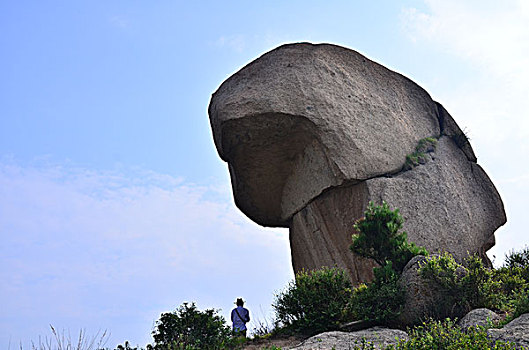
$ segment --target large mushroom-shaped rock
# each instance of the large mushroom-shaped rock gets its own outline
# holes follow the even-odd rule
[[[351,50],[336,45],[299,43],[282,46],[258,58],[227,79],[212,96],[209,112],[215,144],[221,158],[228,163],[236,205],[251,219],[264,226],[289,227],[293,263],[295,271],[336,265],[347,270],[354,283],[370,279],[373,262],[354,256],[349,250],[353,222],[362,216],[369,201],[385,201],[402,210],[409,239],[433,251],[444,250],[454,253],[459,260],[469,252],[484,254],[494,243],[494,231],[506,221],[500,197],[485,173],[477,164],[472,148],[452,117],[417,84]],[[415,166],[405,166],[406,156],[418,151],[417,146],[426,138],[438,140],[436,149],[427,149],[427,158],[421,151]]]
[[[236,203],[244,213],[258,223],[267,226],[287,226],[292,216],[325,190],[351,181],[356,182],[401,170],[406,155],[412,151],[421,138],[440,135],[436,105],[425,91],[409,80],[371,61],[354,51],[332,45],[293,44],[282,46],[260,57],[226,80],[214,94],[208,109],[216,147],[222,159],[228,162]]]

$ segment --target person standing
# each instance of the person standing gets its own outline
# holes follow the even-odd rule
[[[250,321],[250,318],[248,309],[244,308],[244,302],[242,298],[237,298],[235,303],[237,307],[232,310],[231,315],[231,320],[233,324],[233,331],[245,337],[246,337],[247,330],[246,323]]]

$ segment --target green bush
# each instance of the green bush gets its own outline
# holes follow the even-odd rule
[[[504,266],[497,269],[493,270],[493,276],[492,278],[500,283],[501,292],[508,298],[512,298],[512,297],[520,292],[527,287],[527,280],[519,267],[508,267]]]
[[[437,256],[436,255],[428,257],[427,261],[419,268],[419,272],[422,278],[426,279],[433,288],[438,291],[438,295],[442,300],[434,300],[428,313],[429,315],[438,319],[446,317],[461,317],[468,308],[466,298],[463,292],[463,287],[462,278],[467,272],[465,268],[456,262],[452,255],[447,252]]]
[[[436,301],[436,304],[446,306],[442,312],[432,313],[438,317],[459,317],[472,309],[484,307],[496,311],[512,312],[516,310],[526,310],[524,297],[526,293],[528,284],[524,277],[521,266],[506,263],[505,267],[495,270],[485,267],[481,259],[475,255],[467,257],[462,264],[457,263],[453,257],[446,252],[438,256],[429,257],[427,261],[419,270],[422,277],[434,284],[441,292],[443,300]]]
[[[464,331],[460,328],[450,319],[446,319],[442,321],[432,320],[425,322],[420,325],[408,330],[409,340],[400,339],[396,345],[389,345],[382,349],[387,350],[458,350],[462,349],[473,350],[512,350],[516,349],[515,345],[509,342],[498,341],[492,342],[487,336],[486,329],[481,327],[471,327]],[[377,349],[374,344],[363,339],[361,343],[353,347],[354,350],[373,350]]]
[[[529,251],[529,247],[525,247],[520,251],[516,251],[512,250],[506,255],[505,262],[504,266],[508,268],[520,268],[523,272],[527,272],[529,274]],[[529,275],[524,275],[525,277],[529,277]]]
[[[222,316],[218,315],[216,310],[210,309],[203,311],[198,310],[194,302],[190,305],[184,302],[176,311],[168,313],[163,313],[157,322],[155,331],[152,332],[155,343],[154,349],[180,349],[184,350],[203,349],[222,349],[227,347],[231,340],[230,336],[231,332],[225,320]]]
[[[502,292],[507,295],[512,297],[521,293],[529,287],[529,247],[525,247],[520,251],[512,251],[506,254],[504,265],[494,271],[494,279],[501,281],[502,287]]]
[[[439,318],[448,317],[461,317],[467,312],[474,308],[483,307],[492,308],[492,306],[498,304],[495,298],[494,283],[492,279],[492,271],[486,268],[479,257],[475,256],[470,256],[465,260],[464,265],[457,263],[451,254],[445,252],[437,256],[431,256],[427,260],[419,269],[420,275],[434,285],[439,292],[438,294],[443,299],[434,301],[433,309],[430,314],[435,317]]]
[[[352,252],[361,256],[375,260],[381,266],[385,266],[387,262],[391,261],[393,269],[400,274],[408,261],[413,257],[417,255],[428,255],[426,249],[407,242],[407,232],[398,232],[402,227],[404,221],[398,209],[391,210],[386,202],[383,202],[381,206],[377,206],[371,201],[365,213],[365,217],[357,221],[354,225],[356,232],[353,236],[353,241],[351,247]]]
[[[529,313],[529,292],[528,290],[524,290],[524,291],[516,295],[513,302],[514,309],[512,313],[511,319],[517,318],[518,317],[522,315],[522,314]]]
[[[387,262],[383,267],[374,269],[375,277],[374,281],[366,285],[362,285],[354,290],[351,305],[352,313],[356,319],[374,321],[378,324],[391,325],[393,321],[397,318],[402,310],[402,305],[404,304],[405,292],[403,288],[398,284],[399,275],[392,269],[391,262]]]
[[[343,270],[336,268],[324,268],[308,272],[304,270],[295,276],[295,280],[288,285],[285,290],[277,295],[273,305],[277,320],[286,330],[307,335],[311,335],[321,332],[337,329],[339,324],[350,319],[348,304],[351,300],[352,288],[350,281]]]
[[[506,258],[506,262],[504,266],[496,271],[495,277],[501,281],[502,285],[501,291],[504,293],[506,301],[506,307],[503,309],[509,313],[503,324],[507,323],[525,313],[529,313],[529,282],[528,275],[529,269],[528,248],[524,248],[524,250],[520,252],[511,252]]]
[[[486,329],[479,327],[470,327],[468,330],[464,331],[454,324],[454,320],[446,319],[443,321],[438,321],[432,320],[414,328],[409,331],[409,341],[402,340],[395,346],[388,347],[385,349],[410,350],[428,350],[433,349],[446,350],[473,349],[477,350],[496,349],[516,349],[513,344],[499,341],[492,343],[487,336]]]
[[[509,320],[529,311],[529,247],[517,252],[510,252],[506,257],[504,266],[495,270],[487,268],[483,263],[482,259],[475,255],[469,256],[460,265],[448,252],[430,258],[418,269],[421,276],[433,284],[438,291],[439,300],[433,301],[429,314],[437,319],[448,317],[461,317],[470,310],[482,307],[510,314]],[[425,249],[407,241],[406,232],[399,232],[403,224],[403,220],[397,208],[393,212],[385,202],[379,207],[370,202],[363,219],[357,221],[354,226],[356,232],[353,236],[352,251],[361,256],[375,260],[381,266],[374,269],[375,278],[373,282],[367,285],[363,285],[354,290],[351,306],[351,311],[356,318],[370,320],[389,325],[398,317],[405,293],[397,282],[406,263],[415,255],[429,255]],[[419,145],[418,150],[426,150],[430,146],[427,139],[423,144]]]
[[[127,341],[125,341],[125,342],[122,346],[121,344],[117,346],[114,350],[142,350],[142,348],[134,347]],[[147,350],[152,350],[152,346],[148,345],[147,348]]]

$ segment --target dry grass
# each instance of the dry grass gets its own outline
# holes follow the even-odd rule
[[[110,335],[106,330],[102,332],[98,331],[95,335],[90,337],[86,335],[86,330],[81,329],[76,337],[72,338],[72,337],[69,331],[62,330],[61,332],[57,331],[52,325],[50,325],[52,336],[43,338],[39,336],[39,339],[37,343],[31,341],[31,350],[102,350],[107,342]],[[20,344],[19,349],[24,350],[22,344]]]

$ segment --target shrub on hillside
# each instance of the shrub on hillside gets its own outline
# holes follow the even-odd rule
[[[156,329],[152,332],[155,343],[153,349],[183,349],[187,350],[200,349],[222,349],[227,347],[230,342],[231,331],[223,317],[217,314],[217,310],[209,309],[202,311],[198,310],[194,303],[183,303],[175,312],[163,313],[156,324]]]
[[[503,266],[493,271],[493,279],[497,281],[500,285],[500,292],[504,297],[504,304],[502,310],[509,312],[509,316],[506,318],[505,323],[525,313],[529,313],[529,247],[526,247],[520,251],[512,251],[506,255],[505,262]]]
[[[378,324],[391,325],[401,312],[405,297],[405,291],[398,283],[399,276],[392,267],[391,262],[387,262],[383,267],[374,269],[375,278],[372,282],[366,285],[364,284],[354,289],[353,296],[351,302],[351,310],[355,319],[374,321]]]
[[[419,268],[419,272],[423,278],[427,280],[432,286],[440,291],[441,300],[436,300],[434,307],[430,314],[436,318],[451,317],[461,317],[466,313],[473,309],[483,307],[497,310],[502,303],[500,294],[498,294],[499,284],[492,279],[492,271],[484,266],[482,260],[476,256],[470,256],[461,264],[457,263],[452,255],[448,253],[444,253],[439,255],[429,257],[425,263]]]
[[[128,341],[124,341],[126,342],[122,345],[122,344],[117,345],[117,347],[113,350],[143,350],[143,348],[133,347]],[[151,345],[147,345],[147,350],[151,350],[153,349]]]
[[[443,310],[436,310],[433,314],[438,317],[459,317],[472,309],[484,307],[496,311],[502,311],[507,312],[516,317],[529,311],[529,298],[527,294],[529,287],[527,276],[529,269],[529,261],[526,250],[521,252],[511,252],[506,258],[505,266],[495,270],[485,267],[481,259],[475,255],[467,257],[462,264],[457,263],[451,254],[446,253],[428,258],[427,262],[419,269],[420,275],[442,291],[443,299],[436,302],[437,305],[444,305]]]
[[[420,325],[414,328],[409,331],[409,341],[402,340],[394,347],[388,347],[387,350],[391,349],[402,350],[428,350],[432,349],[447,350],[457,350],[461,349],[478,350],[483,350],[492,349],[496,350],[505,349],[505,350],[516,349],[513,344],[500,341],[491,342],[485,329],[480,327],[471,327],[465,331],[458,327],[455,322],[449,319],[442,321],[431,320]]]
[[[504,267],[509,268],[520,268],[524,273],[528,273],[524,276],[529,277],[529,247],[526,247],[519,251],[515,251],[513,250],[508,253],[505,258],[505,262]]]
[[[395,345],[389,345],[383,348],[385,350],[429,350],[433,349],[440,350],[458,350],[462,349],[475,350],[516,350],[514,343],[499,341],[492,341],[488,338],[486,329],[481,327],[471,327],[464,331],[459,327],[450,319],[446,319],[442,321],[430,319],[420,325],[408,330],[409,340],[402,339]],[[362,344],[356,345],[351,349],[355,350],[373,350],[378,349],[372,342],[363,341]]]
[[[277,321],[288,330],[306,335],[311,335],[321,332],[337,329],[339,324],[349,320],[348,304],[352,294],[351,283],[343,270],[336,268],[323,268],[315,271],[303,271],[295,275],[295,280],[288,285],[285,290],[277,295],[273,305]]]
[[[528,285],[529,281],[529,247],[526,247],[520,251],[512,251],[506,254],[504,265],[494,271],[493,278],[501,282],[501,288],[503,293],[508,296],[513,296],[519,294],[529,287]]]
[[[523,314],[528,313],[529,313],[529,294],[527,290],[526,290],[518,296],[515,300],[514,305],[513,318],[516,318]]]

